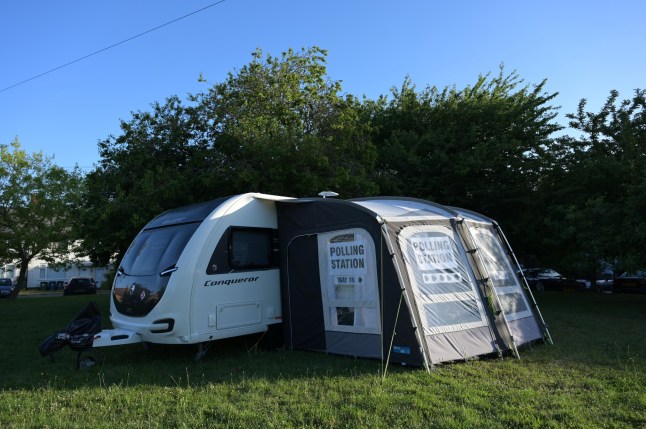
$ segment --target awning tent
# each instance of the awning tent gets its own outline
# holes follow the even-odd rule
[[[470,212],[444,207],[427,201],[392,197],[383,197],[347,201],[334,199],[295,199],[277,203],[280,241],[285,340],[286,346],[423,366],[495,353],[517,352],[517,347],[543,338],[544,326],[533,300],[527,298],[526,291],[516,277],[510,255],[494,222]]]

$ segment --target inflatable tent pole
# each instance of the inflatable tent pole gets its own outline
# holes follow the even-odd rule
[[[406,285],[401,268],[395,256],[392,239],[389,233],[387,221],[380,217],[379,220],[382,225],[382,229],[388,248],[389,253],[393,259],[394,265],[400,284],[402,296],[411,312],[411,321],[420,347],[422,351],[422,356],[424,360],[424,366],[429,373],[432,365],[432,361],[430,357],[430,353],[427,349],[424,336],[423,335],[423,329],[420,329],[415,318],[414,306],[412,306],[406,293]],[[400,305],[398,308],[397,319],[399,316],[399,311],[401,307],[401,298],[400,300]],[[392,348],[392,343],[389,350],[389,356]],[[393,333],[396,326],[396,322],[393,328]],[[394,341],[394,336],[391,342]]]

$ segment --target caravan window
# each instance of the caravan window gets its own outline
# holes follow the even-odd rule
[[[275,229],[265,228],[239,227],[231,227],[222,237],[213,252],[206,270],[207,275],[227,273],[233,270],[262,270],[278,267],[278,252],[277,233]]]
[[[201,223],[186,224],[144,231],[137,236],[121,262],[121,266],[128,275],[133,275],[146,276],[158,274],[162,270],[175,265],[188,241]]]
[[[273,259],[273,234],[271,229],[259,228],[231,228],[229,242],[229,263],[232,269],[256,269],[271,268]]]
[[[195,223],[177,224],[170,226],[144,230],[136,237],[124,256],[114,283],[113,294],[113,301],[118,312],[133,317],[139,317],[147,315],[156,305],[163,296],[170,277],[160,273],[175,267],[187,244],[200,225],[200,221]]]

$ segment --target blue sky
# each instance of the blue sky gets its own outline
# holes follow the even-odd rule
[[[581,97],[589,99],[589,109],[597,112],[612,88],[620,91],[621,98],[632,98],[634,88],[646,88],[646,1],[608,1],[587,0],[527,2],[517,1],[384,1],[344,0],[312,1],[280,0],[272,1],[226,0],[201,12],[76,63],[10,89],[5,88],[215,3],[215,0],[131,0],[89,1],[71,0],[60,2],[23,0],[1,2],[0,15],[0,144],[9,144],[17,135],[23,148],[30,152],[42,151],[61,166],[89,170],[99,160],[97,143],[111,135],[118,135],[120,119],[129,120],[133,111],[149,110],[150,104],[176,94],[181,97],[207,89],[208,85],[197,81],[201,73],[211,84],[223,81],[228,73],[248,63],[256,47],[275,56],[290,48],[318,46],[328,50],[328,76],[342,82],[343,92],[375,98],[400,85],[408,75],[417,87],[457,85],[458,89],[475,82],[479,74],[496,73],[502,63],[508,72],[515,70],[530,85],[548,79],[546,91],[559,93],[553,104],[561,107],[559,122],[566,125],[564,114],[575,111]]]

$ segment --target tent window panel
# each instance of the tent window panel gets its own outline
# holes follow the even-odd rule
[[[371,236],[363,229],[354,228],[350,229],[318,234],[319,265],[323,303],[325,329],[331,331],[365,333],[379,333],[381,329],[378,308],[378,299],[377,270],[375,247]]]
[[[426,326],[430,328],[442,327],[456,325],[461,325],[481,322],[481,314],[475,301],[449,301],[445,302],[428,303],[423,306],[426,320]]]
[[[512,292],[514,293],[499,294],[499,300],[502,308],[506,315],[511,321],[519,318],[528,317],[532,315],[531,311],[523,294],[519,292]]]
[[[377,308],[363,307],[347,307],[340,306],[330,308],[331,313],[330,317],[333,321],[333,325],[340,327],[373,328],[379,324],[378,312]]]
[[[517,277],[510,260],[500,241],[491,226],[477,226],[472,224],[470,227],[473,232],[473,236],[486,269],[495,287],[495,290],[505,315],[509,320],[513,320],[531,316],[532,314],[527,300],[518,281]]]
[[[515,275],[508,262],[508,258],[506,254],[503,250],[498,239],[494,236],[492,232],[486,229],[479,228],[475,228],[475,232],[473,236],[477,245],[486,268],[491,279],[496,287],[507,287],[517,285]]]
[[[404,227],[399,233],[398,242],[402,252],[420,316],[426,334],[464,330],[488,325],[486,315],[478,294],[476,284],[463,249],[455,232],[449,225],[439,225],[417,225]]]

